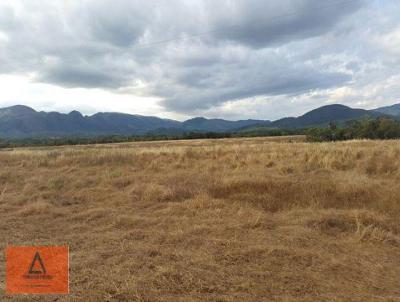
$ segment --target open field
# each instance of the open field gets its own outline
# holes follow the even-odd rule
[[[8,150],[0,151],[0,247],[3,251],[8,244],[23,245],[69,244],[70,248],[70,296],[61,297],[4,297],[4,252],[0,257],[0,301],[400,301],[400,141],[356,141],[314,144],[302,142],[302,138],[268,138],[154,142],[106,145]]]

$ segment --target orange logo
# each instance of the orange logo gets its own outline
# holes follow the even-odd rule
[[[7,294],[68,294],[69,288],[69,258],[67,246],[50,246],[48,247],[8,247],[6,251],[6,290]]]

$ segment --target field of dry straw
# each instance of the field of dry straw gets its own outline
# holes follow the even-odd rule
[[[0,247],[2,251],[9,245],[39,245],[68,244],[70,248],[70,295],[57,297],[4,296],[4,252],[0,257],[0,301],[400,301],[400,141],[356,141],[314,144],[302,142],[300,138],[271,139],[271,138],[251,139],[154,142],[108,145],[0,150]]]

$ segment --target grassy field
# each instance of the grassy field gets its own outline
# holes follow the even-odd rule
[[[35,245],[68,244],[70,248],[70,296],[42,297],[4,296],[4,252],[0,257],[0,301],[400,301],[400,141],[359,141],[313,144],[303,142],[301,137],[156,142],[89,146],[21,149],[0,151],[0,247],[3,251],[7,245]]]

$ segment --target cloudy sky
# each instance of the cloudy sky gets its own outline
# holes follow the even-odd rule
[[[18,104],[28,105],[38,110],[67,112],[76,109],[86,114],[102,111],[116,111],[182,119],[197,116],[237,119],[254,118],[271,119],[300,114],[319,106],[334,103],[339,103],[362,108],[372,108],[400,102],[400,0],[142,0],[0,0],[0,107]]]

